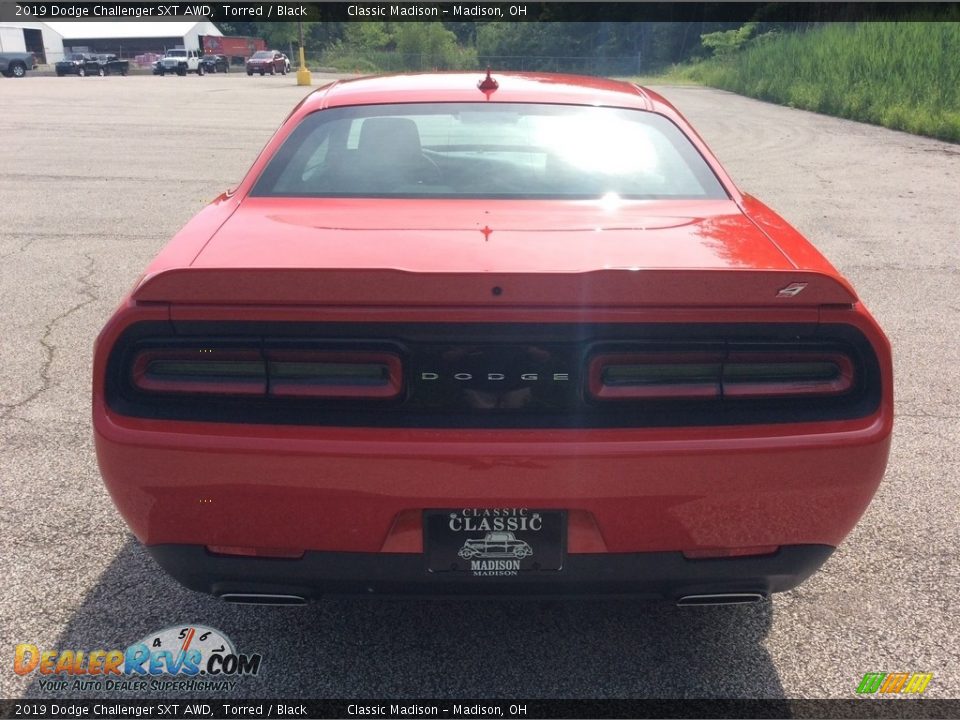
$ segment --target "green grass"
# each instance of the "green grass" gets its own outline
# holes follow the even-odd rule
[[[929,136],[960,142],[960,22],[916,22],[830,23],[803,33],[787,33],[759,38],[730,57],[699,62],[678,72],[681,77],[768,101]]]

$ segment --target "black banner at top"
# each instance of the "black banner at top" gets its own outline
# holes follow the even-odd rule
[[[396,21],[519,22],[741,22],[750,20],[790,22],[864,21],[906,19],[922,16],[933,18],[960,10],[959,2],[852,2],[598,2],[412,2],[408,0],[388,2],[129,2],[122,0],[77,0],[0,3],[0,21],[91,21],[130,20],[179,21],[190,19],[224,22],[252,21],[265,22],[315,21],[328,22]]]

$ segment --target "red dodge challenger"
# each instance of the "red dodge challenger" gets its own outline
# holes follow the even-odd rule
[[[243,181],[190,220],[153,262],[97,338],[93,380],[93,418],[101,473],[122,515],[159,564],[186,586],[236,602],[294,604],[325,594],[628,594],[692,604],[749,602],[792,588],[816,571],[862,515],[885,471],[892,428],[892,369],[889,342],[848,283],[800,234],[761,202],[740,192],[698,135],[666,100],[628,82],[558,75],[457,73],[379,77],[332,83],[303,99],[273,136]],[[490,540],[508,537],[526,552],[508,552]]]

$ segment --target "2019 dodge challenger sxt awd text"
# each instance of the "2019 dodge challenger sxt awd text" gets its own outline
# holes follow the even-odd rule
[[[188,587],[236,601],[292,603],[327,593],[625,593],[693,604],[754,600],[798,585],[821,565],[862,515],[885,471],[892,426],[892,369],[889,342],[848,283],[801,235],[761,202],[740,192],[696,133],[665,99],[631,84],[592,78],[543,75],[424,74],[337,81],[308,96],[287,118],[238,187],[222,195],[186,225],[155,259],[98,337],[94,362],[93,417],[101,473],[122,515],[159,564]],[[508,535],[517,553],[489,550]]]

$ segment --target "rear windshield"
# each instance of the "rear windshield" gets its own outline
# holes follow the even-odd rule
[[[533,104],[438,103],[355,106],[316,111],[302,120],[270,161],[251,192],[253,196],[298,197],[594,198],[610,195],[634,199],[720,199],[728,197],[715,175],[684,134],[665,117],[649,112],[604,107]]]

